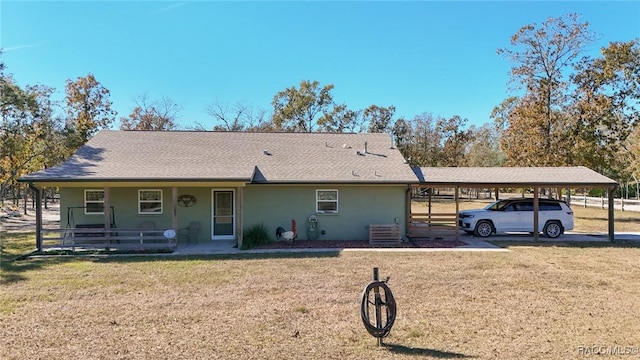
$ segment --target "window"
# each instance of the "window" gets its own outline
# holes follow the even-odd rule
[[[162,190],[148,189],[138,190],[138,214],[162,214],[163,211],[162,206]]]
[[[321,213],[338,213],[338,190],[316,190],[316,212]]]
[[[84,190],[84,198],[85,214],[104,214],[104,190]]]
[[[562,209],[560,203],[554,202],[540,202],[539,205],[539,211],[561,211]]]
[[[522,203],[518,203],[517,206],[519,211],[533,211],[533,203],[531,202],[520,202]]]

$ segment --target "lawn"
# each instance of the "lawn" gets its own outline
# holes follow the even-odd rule
[[[13,259],[30,240],[28,236],[4,234],[0,300],[0,359],[167,359],[312,359],[393,359],[397,358],[552,359],[585,358],[584,352],[636,352],[640,346],[640,247],[602,244],[594,246],[511,245],[510,252],[340,253],[223,257],[142,257]],[[382,277],[391,276],[389,284],[398,305],[398,316],[385,347],[379,347],[362,325],[359,313],[361,291],[370,280],[373,266],[378,266]]]

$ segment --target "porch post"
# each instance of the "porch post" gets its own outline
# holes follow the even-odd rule
[[[104,219],[105,237],[105,241],[106,245],[105,246],[106,250],[109,250],[110,240],[111,217],[110,194],[110,187],[104,187]]]
[[[534,191],[533,212],[534,210],[533,227],[534,241],[538,242],[539,238],[539,234],[538,230],[539,226],[539,189],[538,187],[534,187]]]
[[[615,202],[614,193],[615,187],[611,187],[607,189],[608,195],[608,237],[610,242],[615,242],[614,221],[614,200]]]
[[[236,234],[238,250],[242,248],[243,236],[243,215],[242,217],[243,211],[243,187],[238,187],[236,194],[237,197],[236,202],[236,228]]]
[[[177,202],[178,194],[177,187],[173,186],[172,189],[172,228],[177,234],[178,228],[177,207]]]

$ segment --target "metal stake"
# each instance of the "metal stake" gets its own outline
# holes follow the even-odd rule
[[[381,303],[382,303],[379,290],[379,287],[375,286],[373,290],[374,290],[375,315],[376,327],[378,328],[382,328],[381,307]],[[379,281],[379,275],[378,268],[374,266],[373,271],[373,281]],[[378,337],[377,342],[378,346],[383,346],[382,338]]]

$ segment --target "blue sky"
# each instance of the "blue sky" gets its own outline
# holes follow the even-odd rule
[[[478,125],[489,122],[491,110],[508,96],[507,85],[510,63],[495,51],[509,45],[510,38],[521,26],[574,12],[579,13],[599,39],[589,50],[592,57],[611,41],[626,41],[640,37],[640,1],[532,1],[446,1],[389,2],[367,1],[237,2],[197,1],[176,2],[82,1],[0,1],[0,45],[4,50],[3,61],[20,85],[40,83],[57,88],[56,98],[63,99],[65,81],[92,73],[109,90],[118,117],[128,115],[135,105],[134,98],[145,93],[152,99],[167,96],[183,106],[179,121],[182,127],[192,126],[197,122],[210,129],[215,124],[204,108],[215,101],[232,104],[240,102],[271,113],[271,101],[278,91],[299,84],[301,80],[318,80],[321,85],[334,84],[334,101],[347,104],[350,109],[363,109],[372,104],[396,107],[396,117],[410,118],[424,112],[446,117],[459,115]]]

